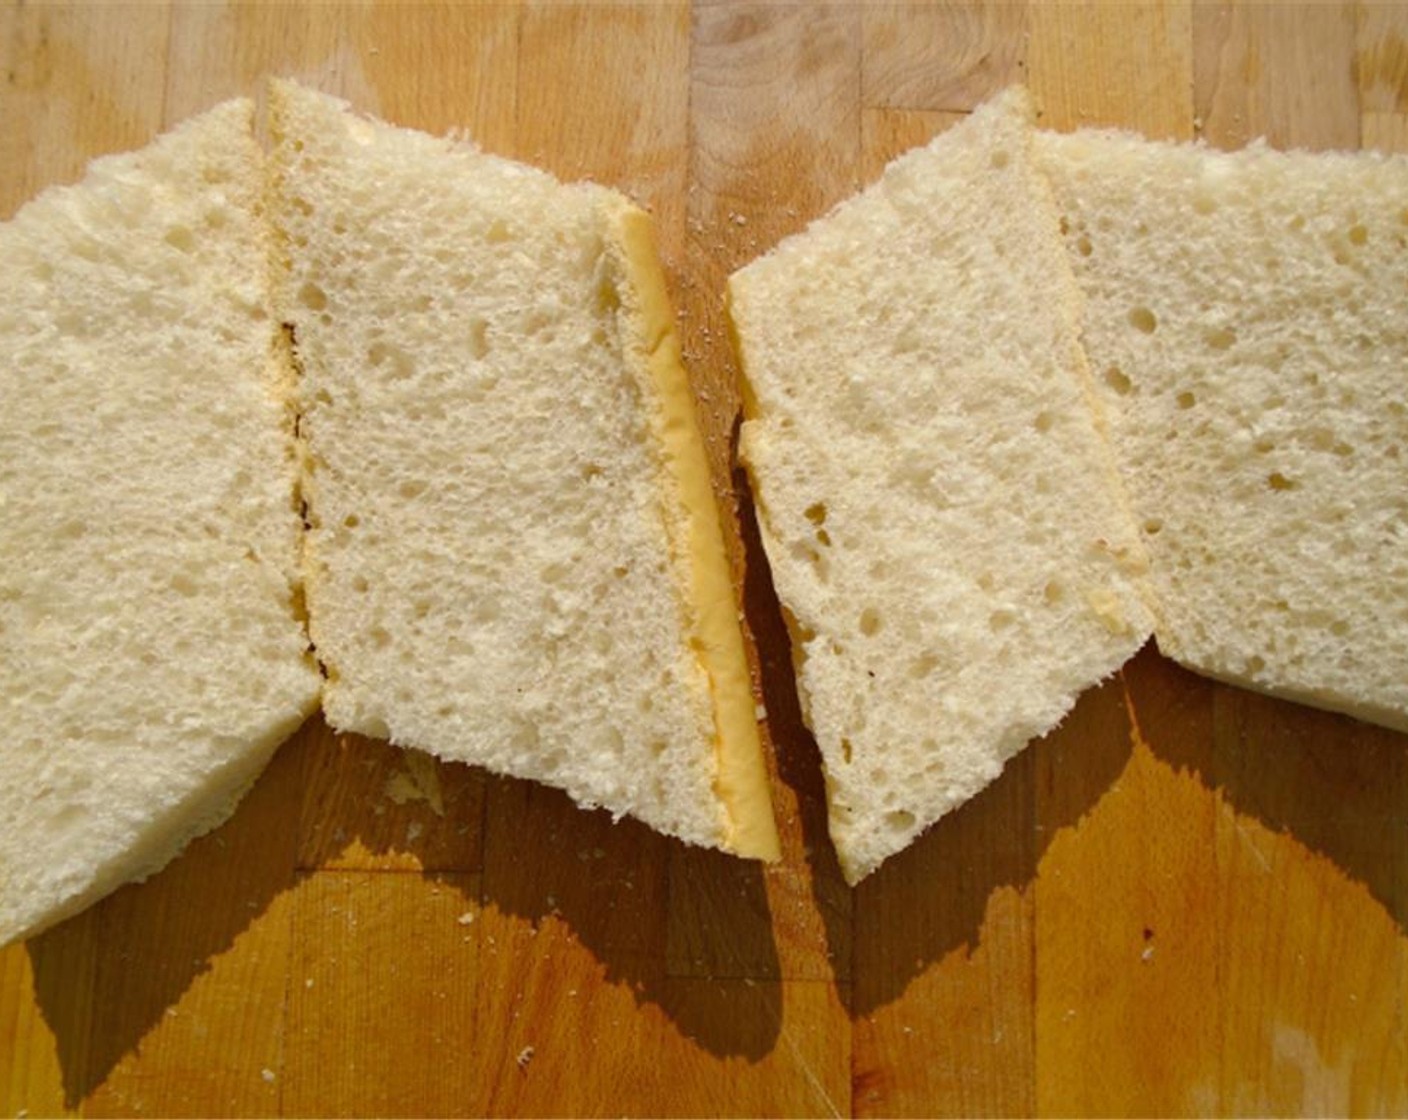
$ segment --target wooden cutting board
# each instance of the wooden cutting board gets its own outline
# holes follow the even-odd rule
[[[1146,650],[982,794],[853,892],[843,886],[826,835],[818,756],[800,721],[786,638],[745,498],[736,554],[758,661],[786,860],[766,869],[694,850],[571,806],[560,794],[331,733],[316,719],[289,742],[233,820],[146,884],[127,888],[48,934],[0,953],[0,1110],[8,1114],[966,1114],[1405,1113],[1408,1100],[1408,737],[1200,680]],[[267,73],[294,74],[397,123],[438,131],[463,127],[488,149],[625,188],[656,211],[721,492],[729,485],[728,436],[737,394],[719,301],[724,277],[1008,82],[1029,83],[1051,128],[1111,123],[1232,148],[1262,133],[1278,146],[1408,148],[1408,8],[1402,5],[1064,4],[1038,3],[843,6],[498,4],[6,6],[0,12],[0,217],[100,153],[132,147],[223,97],[257,93]]]

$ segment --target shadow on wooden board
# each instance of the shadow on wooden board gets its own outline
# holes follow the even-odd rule
[[[1347,878],[1362,884],[1400,930],[1408,933],[1408,904],[1403,837],[1408,824],[1408,736],[1344,716],[1277,699],[1199,676],[1160,656],[1152,642],[1123,670],[1129,702],[1139,721],[1139,737],[1155,757],[1176,770],[1192,773],[1224,811],[1246,816],[1332,862]]]
[[[851,912],[846,887],[827,828],[826,795],[819,747],[802,717],[789,635],[762,543],[752,491],[743,468],[734,471],[733,489],[737,499],[741,541],[744,552],[744,608],[748,626],[753,635],[759,660],[764,707],[778,778],[797,795],[800,827],[817,909],[823,921],[829,959],[848,967],[851,951]],[[738,431],[735,425],[731,446],[737,447]],[[851,978],[842,973],[837,979],[844,982]]]
[[[1310,851],[1326,857],[1349,878],[1363,885],[1401,931],[1408,934],[1408,854],[1403,843],[1408,831],[1408,735],[1331,713],[1226,685],[1208,682],[1212,690],[1213,745],[1211,773],[1200,771],[1201,781],[1219,794],[1233,811],[1256,819],[1273,832],[1289,836]],[[1167,750],[1156,730],[1147,736],[1156,756]],[[1192,677],[1165,660],[1166,671]]]
[[[488,784],[481,928],[492,941],[481,946],[481,1028],[509,1032],[518,1018],[571,1024],[579,1040],[590,1044],[603,1027],[574,995],[598,993],[604,986],[628,991],[634,1005],[650,1004],[662,1012],[676,1033],[715,1056],[758,1061],[772,1050],[782,1021],[781,986],[750,981],[778,974],[777,951],[760,863],[687,846],[629,818],[614,821],[606,811],[583,812],[562,792],[525,781],[493,777]],[[643,1019],[617,1031],[618,1042],[643,1028]]]
[[[1010,761],[1000,778],[857,886],[850,909],[821,894],[838,878],[823,815],[802,814],[817,900],[835,955],[854,953],[850,985],[841,986],[853,1015],[867,1015],[899,998],[913,980],[949,954],[978,947],[994,896],[1009,887],[1026,896],[1052,839],[1090,812],[1128,768],[1137,741],[1173,771],[1194,774],[1209,796],[1326,857],[1348,877],[1363,884],[1399,927],[1408,931],[1408,908],[1401,842],[1408,819],[1408,736],[1206,680],[1161,657],[1152,640],[1117,676],[1085,693],[1060,727]],[[825,801],[818,748],[801,718],[788,634],[772,585],[745,476],[735,479],[747,559],[747,612],[763,664],[766,705],[781,776],[804,799]],[[839,920],[849,910],[853,926]]]
[[[276,898],[294,886],[299,781],[302,758],[297,746],[307,732],[306,728],[283,746],[227,824],[193,842],[181,856],[144,884],[124,887],[90,910],[27,942],[39,1009],[55,1036],[66,1107],[75,1108],[101,1084],[116,1065],[137,1046],[240,935],[269,911]],[[91,922],[85,975],[75,973],[72,926]],[[286,822],[284,827],[269,828],[269,822]]]
[[[1151,642],[1112,680],[1085,693],[1062,726],[1012,760],[998,780],[859,885],[856,891],[853,1014],[866,1015],[899,998],[913,979],[954,951],[973,952],[983,938],[991,900],[1006,887],[1026,893],[1052,840],[1079,822],[1127,771],[1137,741],[1128,713],[1138,718],[1137,740],[1172,771],[1190,774],[1229,811],[1250,816],[1332,862],[1346,877],[1363,885],[1401,931],[1408,931],[1402,839],[1408,822],[1408,740],[1401,734],[1205,680],[1161,657]],[[1034,803],[1044,806],[1038,821]]]
[[[694,975],[710,979],[733,959],[745,962],[747,975],[776,976],[777,954],[760,865],[715,853],[691,852],[683,864],[695,879],[728,884],[717,894],[725,911],[702,923],[672,915],[669,873],[681,845],[637,823],[579,809],[562,793],[354,736],[337,736],[316,716],[279,753],[233,817],[144,884],[125,887],[80,916],[28,942],[38,1006],[56,1041],[66,1105],[77,1109],[129,1055],[163,1045],[157,1033],[183,1003],[182,1022],[209,1009],[203,1000],[234,1001],[246,1019],[269,1023],[271,1037],[284,1028],[285,953],[318,949],[288,944],[301,905],[301,885],[316,871],[343,873],[357,890],[375,891],[385,872],[419,875],[448,891],[468,880],[481,888],[460,903],[483,919],[458,930],[483,939],[497,929],[499,954],[520,946],[520,959],[496,960],[481,947],[480,966],[487,988],[500,988],[539,968],[547,989],[564,968],[577,970],[586,986],[602,982],[628,989],[635,1001],[654,1003],[682,1034],[716,1055],[757,1060],[773,1049],[782,1017],[778,985],[748,987],[749,1011],[740,1014],[738,986],[681,985],[669,959],[672,922],[690,924],[690,955],[706,962]],[[255,952],[228,953],[254,926]],[[218,976],[199,995],[187,996],[219,964]],[[478,1014],[492,1020],[497,1009],[491,992]],[[492,1051],[497,1031],[475,1030]],[[535,960],[551,942],[556,960]],[[374,959],[385,947],[361,945]]]

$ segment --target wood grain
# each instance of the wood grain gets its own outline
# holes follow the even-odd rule
[[[145,884],[130,887],[28,944],[0,951],[0,1112],[40,1115],[815,1115],[1408,1114],[1408,737],[1211,683],[1144,651],[974,799],[852,892],[844,886],[826,835],[824,782],[797,700],[789,643],[732,443],[739,391],[721,298],[728,274],[877,176],[889,158],[951,126],[997,88],[1026,80],[1049,128],[1109,124],[1233,148],[1263,134],[1274,144],[1408,151],[1408,4],[1155,3],[493,3],[0,5],[0,217],[102,153],[131,148],[220,98],[259,94],[267,74],[294,75],[407,127],[466,131],[488,150],[622,187],[654,211],[742,597],[785,859],[769,869],[681,847],[633,823],[579,810],[560,794],[308,725],[286,745],[232,820]]]
[[[1216,146],[1235,149],[1260,136],[1276,147],[1320,149],[1359,147],[1356,41],[1357,4],[1328,4],[1219,6],[1214,19],[1200,21],[1195,36],[1195,108],[1200,133]]]
[[[1104,688],[1087,696],[1044,754],[1049,771],[1039,786],[1037,820],[1051,842],[1040,862],[1035,886],[1037,1083],[1039,1111],[1055,1115],[1200,1114],[1217,1113],[1218,1000],[1214,794],[1197,778],[1208,756],[1211,722],[1209,686],[1173,668],[1146,649]],[[1078,752],[1085,760],[1075,782],[1061,776]]]
[[[1033,4],[1029,10],[1028,80],[1039,104],[1043,126],[1063,131],[1079,127],[1127,127],[1157,139],[1187,139],[1192,124],[1189,101],[1193,48],[1192,3],[1180,2],[1137,4]],[[1209,13],[1200,6],[1199,15],[1205,19]]]
[[[480,977],[479,877],[449,872],[427,876],[368,871],[320,871],[302,878],[289,894],[291,954],[285,973],[282,1051],[257,1069],[257,1080],[284,1115],[454,1115],[479,1111],[474,1058],[486,1044],[497,1053],[500,1040],[490,1028],[482,1039],[473,1013]]]

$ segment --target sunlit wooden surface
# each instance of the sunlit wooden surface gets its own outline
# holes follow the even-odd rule
[[[697,851],[572,807],[561,795],[309,726],[289,742],[233,820],[144,886],[130,887],[31,943],[0,952],[0,1114],[783,1115],[1405,1113],[1408,1102],[1408,738],[1203,681],[1145,651],[976,799],[852,892],[843,886],[827,840],[816,749],[801,727],[784,630],[744,497],[734,545],[759,664],[786,860],[768,869]],[[0,12],[0,217],[100,153],[132,147],[219,99],[258,92],[265,74],[294,74],[401,125],[467,132],[490,150],[621,187],[655,210],[722,495],[730,483],[729,438],[737,394],[720,299],[723,278],[1009,82],[1027,81],[1050,128],[1113,124],[1230,147],[1262,134],[1279,146],[1408,148],[1408,8],[1402,5],[1031,4],[732,5],[6,5]]]

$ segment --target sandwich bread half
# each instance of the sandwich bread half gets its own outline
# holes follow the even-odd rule
[[[252,105],[235,100],[193,119],[141,151],[97,160],[81,183],[43,193],[0,228],[0,721],[0,944],[34,935],[118,887],[159,870],[192,838],[224,821],[276,748],[317,705],[321,682],[298,611],[298,519],[288,363],[267,308],[269,239],[262,208],[263,159],[252,137]]]
[[[481,153],[472,146],[357,117],[341,102],[285,81],[270,89],[278,219],[284,241],[279,313],[295,332],[309,530],[305,563],[311,631],[328,675],[324,706],[331,725],[560,787],[580,803],[634,816],[662,832],[748,856],[776,858],[778,850],[743,643],[713,494],[647,216],[602,186],[561,184],[546,173]]]
[[[925,147],[893,161],[879,182],[731,277],[728,298],[747,389],[741,449],[757,495],[762,540],[791,626],[803,711],[823,753],[832,833],[846,878],[854,883],[996,777],[1007,759],[1060,721],[1082,690],[1118,668],[1146,639],[1153,623],[1141,595],[1145,558],[1093,410],[1088,374],[1076,334],[1078,298],[1064,255],[1050,193],[1032,161],[1030,99],[1016,88],[1001,95]]]
[[[1038,151],[1063,215],[1069,259],[1086,296],[1083,332],[1098,392],[1152,564],[1160,650],[1191,668],[1237,684],[1408,731],[1408,177],[1408,157],[1363,153],[1282,153],[1259,145],[1233,154],[1112,133],[1041,134]]]

